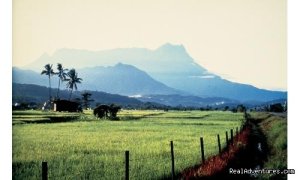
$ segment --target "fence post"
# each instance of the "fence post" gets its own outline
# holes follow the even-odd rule
[[[227,146],[229,146],[228,133],[226,130],[226,142]]]
[[[233,129],[230,130],[231,138],[231,143],[233,143]]]
[[[221,154],[221,148],[220,137],[218,133],[217,136],[218,144],[219,154]]]
[[[129,180],[129,151],[125,151],[125,180]]]
[[[171,151],[171,166],[172,180],[176,179],[175,178],[175,167],[174,158],[174,154],[173,141],[170,141]]]
[[[48,180],[48,167],[47,162],[42,162],[42,180]]]
[[[204,164],[205,159],[204,154],[204,148],[203,137],[200,137],[201,151],[202,164],[203,162]]]

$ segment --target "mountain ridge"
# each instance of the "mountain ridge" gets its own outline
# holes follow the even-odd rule
[[[68,49],[64,49],[58,50],[50,56],[39,57],[35,62],[25,67],[34,70],[39,69],[48,63],[56,64],[58,60],[66,67],[72,67],[76,68],[81,67],[108,66],[112,66],[120,62],[134,66],[140,70],[145,72],[154,79],[162,83],[171,88],[188,93],[192,95],[203,97],[222,97],[232,99],[237,99],[241,101],[269,101],[282,98],[287,98],[287,92],[277,91],[272,91],[258,88],[251,85],[233,82],[230,81],[208,71],[194,60],[187,52],[183,45],[178,45],[166,44],[154,50],[150,50],[145,48],[121,48],[109,50],[95,51]]]
[[[77,71],[79,77],[83,79],[82,83],[77,85],[82,89],[98,91],[103,91],[109,93],[124,95],[128,96],[141,94],[141,95],[154,93],[157,94],[187,94],[182,91],[177,90],[169,87],[160,82],[157,81],[150,76],[145,72],[140,70],[132,65],[128,65],[121,63],[119,63],[113,66],[98,66],[79,69]],[[48,78],[30,70],[23,70],[19,68],[13,67],[13,82],[15,83],[38,84],[36,85],[48,86]],[[53,85],[58,83],[58,77],[54,76],[51,79]]]

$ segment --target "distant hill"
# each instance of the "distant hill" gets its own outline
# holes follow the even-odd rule
[[[100,66],[89,68],[79,69],[80,75],[84,80],[82,84],[82,89],[97,90],[112,93],[124,95],[134,95],[157,94],[179,94],[184,92],[174,89],[167,86],[162,83],[155,80],[146,73],[140,70],[133,66],[119,63],[114,66],[110,66],[106,67]]]
[[[175,106],[196,107],[204,107],[208,106],[213,107],[226,107],[224,106],[234,107],[242,102],[225,98],[217,97],[212,97],[204,98],[195,96],[185,95],[186,96],[180,95],[147,95],[145,96],[135,97],[139,100],[145,102],[153,102],[166,105],[169,106]]]
[[[34,84],[44,86],[48,86],[48,77],[44,75],[43,76],[36,72],[31,70],[25,70],[20,68],[14,67],[12,69],[12,82],[15,83],[30,84]],[[55,88],[58,81],[55,79],[57,78],[52,78],[54,82],[52,84],[54,85],[55,83]]]
[[[112,94],[103,92],[95,91],[86,91],[91,93],[94,101],[90,104],[94,107],[97,103],[104,104],[110,104],[112,103],[120,105],[124,107],[133,108],[149,108],[153,107],[154,109],[159,108],[161,109],[173,107],[188,107],[199,108],[208,106],[212,108],[223,108],[226,106],[231,107],[235,107],[242,102],[225,98],[217,97],[202,98],[200,97],[188,95],[139,95],[132,97],[123,96],[116,94]],[[35,85],[31,84],[24,84],[12,83],[12,100],[13,104],[17,102],[26,102],[28,103],[33,102],[41,104],[48,100],[49,96],[48,92],[48,88],[44,86]],[[243,103],[246,107],[251,108],[257,108],[264,107],[268,105],[277,103],[286,104],[286,99],[278,99],[273,101],[265,102],[247,102]],[[69,91],[61,89],[60,94],[61,99],[69,99]],[[81,98],[82,91],[75,91],[73,94],[72,99]],[[52,93],[53,97],[56,95],[57,89],[52,88]]]
[[[82,83],[77,86],[82,90],[88,90],[101,91],[115,94],[128,95],[134,95],[157,94],[182,94],[183,92],[169,87],[155,80],[146,73],[140,70],[133,66],[119,63],[114,66],[110,66],[106,67],[100,66],[89,68],[77,69],[78,76],[83,79]],[[13,82],[15,83],[38,84],[36,85],[48,86],[48,77],[35,72],[30,70],[23,70],[19,68],[13,67]],[[57,87],[58,77],[54,76],[51,79],[52,83],[52,87]],[[64,87],[66,85],[61,85]]]
[[[12,86],[12,99],[13,103],[18,102],[31,102],[42,103],[48,100],[49,96],[48,92],[49,92],[47,87],[43,86],[36,85],[30,84],[23,84],[13,83]],[[94,99],[93,105],[94,104],[98,103],[105,104],[109,104],[113,103],[124,106],[140,107],[143,103],[137,99],[119,95],[102,92],[92,91],[87,91],[92,94],[91,98]],[[60,95],[61,99],[68,99],[69,95],[69,91],[65,90],[61,90]],[[72,95],[72,99],[79,98],[81,98],[81,92],[79,91],[75,91],[73,97]],[[52,93],[54,97],[57,89],[52,89]]]
[[[240,101],[258,101],[262,102],[271,101],[277,99],[287,99],[287,92],[271,91],[257,88],[250,85],[231,82],[221,77],[209,72],[203,67],[196,63],[196,61],[190,56],[182,45],[165,44],[159,48],[152,50],[141,48],[124,48],[101,51],[93,51],[70,49],[58,49],[52,56],[45,54],[32,63],[23,68],[34,70],[40,72],[45,64],[50,63],[55,64],[58,62],[62,63],[65,67],[80,69],[84,67],[91,67],[90,71],[96,66],[113,66],[120,62],[134,66],[140,70],[145,72],[154,79],[164,84],[169,87],[197,96],[204,97],[222,97],[232,99],[236,99]],[[95,78],[89,76],[88,78]]]

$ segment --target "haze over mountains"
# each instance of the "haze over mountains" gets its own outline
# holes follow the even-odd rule
[[[76,68],[79,77],[83,78],[81,89],[95,90],[124,95],[173,95],[175,94],[187,96],[187,95],[203,97],[221,97],[236,100],[243,102],[248,101],[257,101],[264,102],[279,99],[286,99],[287,92],[263,90],[250,85],[235,83],[229,81],[209,72],[204,68],[199,65],[191,58],[182,45],[176,45],[166,44],[155,50],[151,50],[140,48],[131,48],[117,49],[102,51],[93,51],[70,49],[62,49],[58,50],[51,56],[45,54],[32,63],[22,68],[34,71],[25,71],[17,68],[13,68],[13,82],[43,85],[47,85],[48,81],[39,74],[45,64],[53,64],[54,68],[58,62],[63,64],[65,68]]]

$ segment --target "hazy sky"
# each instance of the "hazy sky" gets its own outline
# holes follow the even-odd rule
[[[13,0],[13,66],[20,66],[25,65],[35,60],[45,52],[51,54],[58,48],[70,48],[94,50],[102,50],[122,47],[126,48],[139,47],[155,49],[167,42],[184,45],[190,55],[201,65],[210,71],[232,81],[251,84],[261,88],[286,90],[287,86],[286,11],[286,0],[160,0],[26,0]]]

